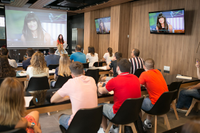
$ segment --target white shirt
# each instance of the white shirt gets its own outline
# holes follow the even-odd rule
[[[27,69],[26,74],[29,75],[29,79],[32,77],[42,77],[46,76],[49,77],[49,68],[47,68],[49,67],[45,68],[45,71],[41,73],[37,74],[35,74],[33,73],[34,69],[32,66],[29,66]]]
[[[106,59],[106,63],[109,64],[110,63],[112,59],[114,54],[112,54],[111,58],[110,55],[108,52],[104,54],[105,55],[102,57]]]
[[[15,60],[13,59],[8,59],[8,61],[10,65],[11,66],[15,68],[17,68],[17,64]]]
[[[87,53],[86,58],[87,59],[89,60],[89,67],[92,67],[95,62],[98,62],[98,54],[96,52],[93,57],[91,54],[92,53]]]

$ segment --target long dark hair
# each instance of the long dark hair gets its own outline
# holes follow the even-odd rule
[[[60,34],[59,33],[58,40],[60,44],[64,44],[64,41],[63,36],[64,35]],[[62,36],[62,39],[60,39],[60,36]]]
[[[161,23],[159,21],[160,18],[164,18],[164,29],[168,30],[168,25],[166,19],[166,18],[161,12],[157,17],[157,25],[158,29],[162,29]]]
[[[112,49],[111,47],[107,47],[109,48],[107,49],[110,56],[110,57],[113,56]]]
[[[99,27],[100,33],[105,33],[106,32],[104,22],[103,23],[100,19]],[[101,22],[103,25],[103,27],[101,27]]]
[[[88,48],[88,53],[91,53],[92,56],[94,56],[95,51],[94,47],[90,46]]]
[[[43,29],[41,25],[41,23],[37,16],[33,13],[31,13],[33,12],[29,13],[25,16],[23,30],[22,29],[22,34],[23,34],[26,40],[26,42],[28,41],[32,41],[30,40],[34,39],[30,29],[29,30],[28,23],[31,21],[36,21],[37,23],[37,42],[41,42],[44,43],[44,36]]]
[[[14,68],[12,68],[9,64],[8,59],[6,55],[0,55],[0,78],[11,77],[15,77],[16,75]]]

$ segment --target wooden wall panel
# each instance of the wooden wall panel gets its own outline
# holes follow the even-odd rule
[[[137,47],[140,51],[140,56],[144,59],[149,58],[153,58],[155,61],[155,67],[161,69],[163,72],[164,65],[170,66],[170,74],[180,74],[192,76],[196,76],[195,58],[200,58],[200,49],[196,54],[196,50],[200,41],[200,32],[199,28],[200,24],[200,1],[192,0],[177,0],[142,0],[131,3],[130,15],[129,36],[130,34],[129,43],[129,50]],[[176,9],[180,8],[185,8],[185,19],[186,35],[178,35],[150,34],[149,27],[149,21],[148,12],[153,11],[165,10]]]
[[[90,38],[91,32],[90,34],[91,26],[91,20],[90,22],[91,16],[91,12],[87,12],[85,13],[84,14],[84,52],[86,55],[88,51],[87,47],[90,46]]]

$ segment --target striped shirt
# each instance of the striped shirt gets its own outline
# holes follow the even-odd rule
[[[131,63],[131,72],[129,73],[134,74],[135,72],[135,70],[142,68],[143,68],[143,62],[144,62],[142,58],[138,57],[133,57],[135,58],[130,58],[129,60]]]

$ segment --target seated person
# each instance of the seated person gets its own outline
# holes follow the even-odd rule
[[[69,77],[70,76],[71,78],[71,72],[69,67],[70,63],[70,60],[67,54],[62,54],[59,61],[59,67],[57,67],[55,71],[54,78],[55,81],[53,81],[51,82],[51,86],[53,86],[54,88],[57,79],[58,77],[58,75],[65,77]]]
[[[124,101],[129,98],[140,98],[141,96],[141,92],[139,80],[135,75],[131,74],[129,74],[131,65],[129,61],[126,59],[121,59],[118,63],[117,61],[117,66],[116,70],[118,74],[118,76],[109,80],[105,87],[102,87],[103,84],[102,83],[98,83],[98,89],[99,93],[104,94],[108,93],[110,91],[114,91],[114,104],[104,104],[103,107],[103,115],[102,123],[103,130],[105,131],[107,127],[107,121],[106,117],[109,117],[107,118],[112,119],[115,115]]]
[[[98,55],[99,54],[95,53],[95,51],[94,47],[90,47],[92,46],[88,47],[88,52],[86,56],[87,62],[89,62],[89,67],[93,67],[94,63],[97,62],[98,62]]]
[[[0,78],[11,77],[16,77],[16,74],[14,68],[10,66],[8,60],[7,56],[3,55],[0,55]]]
[[[17,68],[17,64],[15,60],[14,59],[10,59],[8,58],[8,61],[10,65],[11,66],[15,68]],[[2,47],[1,49],[2,51],[2,55],[4,55],[8,57],[9,55],[9,53],[7,49],[7,48]]]
[[[26,52],[27,58],[27,59],[22,62],[23,69],[25,69],[25,71],[30,64],[30,61],[33,54],[34,54],[34,50],[32,48],[28,48]]]
[[[143,66],[145,70],[140,76],[139,78],[140,84],[145,86],[149,95],[149,97],[145,98],[142,104],[142,109],[146,111],[148,111],[152,108],[159,98],[163,93],[168,91],[168,87],[164,78],[162,74],[159,70],[155,69],[154,68],[154,63],[153,59],[149,59],[151,58],[147,59],[146,59]],[[144,128],[152,128],[151,120],[151,116],[149,115],[147,115],[147,119],[144,122]]]
[[[66,50],[64,49],[62,44],[58,44],[60,45],[57,45],[57,51],[56,49],[55,55],[68,54]]]
[[[182,127],[181,133],[200,133],[199,127],[200,125],[200,119],[198,118],[192,118],[192,119],[185,123]]]
[[[77,61],[82,63],[86,63],[86,55],[85,54],[81,52],[81,46],[79,45],[77,45],[75,49],[75,53],[73,53],[70,57],[71,62],[73,60],[75,63]]]
[[[55,55],[54,52],[55,52],[54,48],[49,48],[49,55],[45,56],[45,60],[47,64],[48,67],[51,63],[51,65],[55,65],[59,64],[60,55],[59,57],[59,55]]]
[[[3,81],[1,85],[0,101],[1,106],[0,107],[0,132],[2,132],[15,129],[16,128],[21,128],[26,129],[27,133],[41,133],[41,131],[39,121],[39,112],[37,111],[33,111],[26,116],[24,118],[25,109],[24,90],[23,85],[15,78],[8,77]]]
[[[32,77],[42,77],[46,76],[49,77],[49,69],[46,65],[46,64],[43,53],[42,53],[39,51],[38,51],[34,53],[30,61],[31,64],[28,67],[26,73],[27,73],[27,77],[30,79]]]
[[[187,110],[190,106],[192,102],[192,99],[195,98],[200,99],[200,83],[198,83],[198,84],[189,88],[190,89],[182,90],[180,91],[178,101],[176,107],[177,107],[177,111],[186,112],[187,112]],[[195,65],[197,68],[197,75],[198,79],[200,79],[199,64],[198,60]]]
[[[95,81],[92,77],[86,76],[83,75],[83,67],[82,63],[78,62],[72,62],[69,67],[71,71],[71,74],[73,78],[68,80],[62,87],[62,88],[57,91],[52,97],[51,99],[51,103],[56,103],[71,99],[70,100],[72,105],[72,115],[61,115],[59,119],[59,121],[60,125],[61,125],[67,129],[68,129],[69,126],[73,118],[78,110],[84,108],[92,108],[97,107],[97,102],[98,104],[97,97],[97,89]]]
[[[108,65],[111,61],[114,55],[112,51],[112,48],[110,47],[108,47],[107,51],[104,55],[102,59],[102,61],[106,61],[106,62]]]

